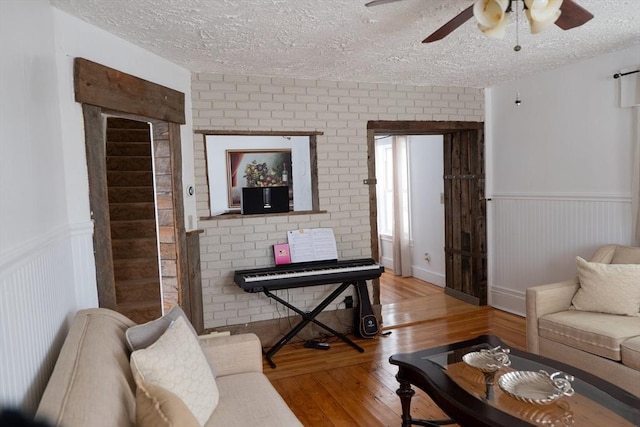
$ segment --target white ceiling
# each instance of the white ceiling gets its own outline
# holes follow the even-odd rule
[[[518,62],[521,77],[618,50],[640,42],[640,0],[574,0],[596,17],[580,27],[565,32],[555,25],[540,34],[531,36],[524,14],[520,13],[520,42],[523,50],[517,55],[513,50],[516,32],[515,16],[511,17],[505,40],[490,39],[478,31],[474,17],[441,41],[422,45],[422,40],[473,2],[473,0],[406,0],[365,8],[366,0],[50,0],[53,6],[159,55],[194,72],[202,72],[276,76],[327,80],[472,87],[489,87],[515,78]]]

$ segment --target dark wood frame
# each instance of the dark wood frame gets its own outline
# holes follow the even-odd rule
[[[368,177],[364,184],[369,185],[369,190],[371,253],[373,259],[380,260],[380,250],[378,244],[376,183],[375,174],[375,138],[376,134],[397,135],[445,135],[445,148],[447,141],[459,140],[472,141],[471,134],[483,140],[484,122],[442,121],[369,121],[367,125],[368,155]],[[447,282],[446,293],[472,303],[480,305],[486,304],[487,296],[486,273],[485,282],[480,284],[479,295],[468,296],[463,292],[459,291],[449,284],[449,280],[453,279],[453,258],[450,250],[447,250]],[[447,200],[445,192],[445,228],[449,230],[449,238],[451,241],[451,221],[452,212],[451,199]],[[380,291],[379,280],[374,280],[373,285],[373,304],[380,304]],[[486,254],[476,250],[475,256],[484,257],[485,263],[474,262],[474,266],[487,269]],[[479,159],[484,165],[484,152]],[[482,229],[484,234],[486,239],[486,229]],[[486,209],[483,202],[482,209]],[[445,161],[447,154],[445,149]],[[484,186],[484,174],[482,178]]]
[[[191,303],[193,296],[190,292],[187,253],[187,242],[184,219],[180,125],[185,124],[185,94],[82,58],[74,58],[74,73],[75,101],[82,103],[85,129],[85,140],[89,178],[89,194],[91,213],[94,224],[94,246],[99,306],[115,309],[116,305],[110,232],[107,190],[106,177],[105,142],[106,116],[113,115],[152,123],[154,141],[165,146],[168,157],[163,163],[169,176],[170,207],[173,223],[167,231],[175,246],[175,260],[172,255],[168,262],[175,262],[178,286],[178,303],[191,318]]]

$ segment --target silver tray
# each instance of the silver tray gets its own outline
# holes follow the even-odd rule
[[[501,389],[507,394],[517,399],[528,403],[545,405],[551,403],[564,396],[570,396],[574,394],[574,390],[571,386],[572,376],[559,372],[550,375],[545,371],[538,372],[528,371],[516,371],[505,373],[498,378],[498,383]]]
[[[495,372],[504,366],[509,366],[511,362],[508,355],[509,349],[502,350],[499,346],[495,348],[482,350],[465,354],[462,359],[466,364],[483,372]]]

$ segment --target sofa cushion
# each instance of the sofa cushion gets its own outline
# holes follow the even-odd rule
[[[198,421],[182,400],[173,393],[166,389],[157,385],[143,382],[138,375],[136,379],[137,390],[136,393],[136,427],[197,427],[200,425]]]
[[[640,371],[640,334],[639,336],[632,338],[626,340],[622,342],[621,347],[621,360],[624,365],[632,368],[636,370]]]
[[[610,264],[640,264],[640,247],[621,246],[617,246],[613,257]]]
[[[248,372],[219,377],[216,379],[220,393],[219,403],[206,426],[243,427],[251,426],[270,427],[303,427],[300,422],[291,411],[283,399],[264,374],[256,372]]]
[[[630,338],[640,335],[640,317],[632,317],[592,312],[576,311],[564,311],[543,316],[539,320],[539,335],[550,340],[564,344],[581,350],[617,361],[621,361],[621,343]]]
[[[572,308],[578,310],[633,316],[640,316],[640,265],[628,264],[605,264],[588,262],[578,256],[576,260],[580,287],[573,298],[572,303]]]
[[[206,423],[218,402],[218,391],[214,377],[197,339],[189,329],[186,320],[179,316],[157,341],[145,349],[134,351],[131,356],[131,366],[134,376],[139,374],[144,381],[164,387],[174,393],[182,400],[195,416],[202,426]]]
[[[186,321],[186,316],[182,309],[177,305],[172,308],[163,316],[159,318],[140,325],[133,326],[126,331],[126,339],[130,350],[133,351],[146,348],[155,342],[164,333],[171,323],[179,317],[183,317]],[[187,320],[187,324],[195,336],[197,336],[196,331]]]

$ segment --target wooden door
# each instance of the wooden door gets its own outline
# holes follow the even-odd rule
[[[485,176],[484,171],[484,137],[482,129],[455,132],[444,135],[444,187],[445,209],[445,254],[446,284],[445,293],[476,305],[487,305],[487,261],[486,228],[486,201],[484,197]]]

